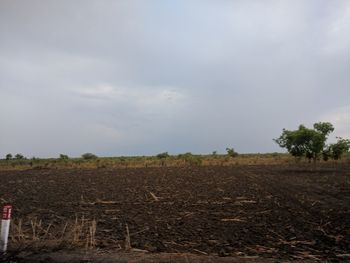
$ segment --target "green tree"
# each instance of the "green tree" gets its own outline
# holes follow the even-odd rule
[[[16,161],[17,160],[22,160],[26,158],[21,154],[17,153],[15,156]]]
[[[8,153],[5,157],[6,160],[11,160],[13,157],[11,153]]]
[[[310,160],[316,161],[323,154],[326,149],[326,145],[327,137],[334,129],[333,124],[326,122],[320,122],[314,124],[314,129],[310,129],[305,127],[304,125],[300,125],[298,129],[291,131],[283,129],[282,135],[278,138],[273,140],[281,147],[286,148],[289,153],[296,157],[305,157]]]
[[[328,147],[327,152],[330,156],[332,159],[337,160],[341,159],[342,155],[350,150],[350,140],[348,139],[344,139],[340,137],[337,137],[338,141],[336,143],[332,144]]]
[[[332,132],[334,131],[334,127],[331,123],[327,122],[318,122],[320,123],[316,123],[313,125],[315,130],[319,132],[325,136],[326,137]]]
[[[231,157],[235,157],[239,155],[234,149],[235,148],[226,148],[227,154]]]

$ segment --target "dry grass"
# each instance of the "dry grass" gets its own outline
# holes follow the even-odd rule
[[[13,220],[11,221],[10,236],[11,247],[20,248],[26,247],[39,248],[48,247],[46,248],[65,247],[85,247],[86,249],[90,249],[96,247],[96,239],[97,223],[95,219],[87,219],[82,216],[81,218],[76,217],[76,219],[72,222],[67,222],[60,226],[55,225],[51,222],[46,224],[43,221],[36,218],[29,219],[24,223],[23,219]]]
[[[21,219],[16,220],[12,220],[10,228],[9,243],[9,248],[6,255],[10,259],[0,257],[0,262],[18,262],[16,261],[11,261],[22,253],[34,253],[50,252],[65,249],[81,249],[85,252],[84,257],[88,255],[97,245],[96,235],[97,229],[97,223],[95,219],[90,220],[83,217],[79,218],[78,217],[72,222],[67,222],[62,225],[55,225],[52,223],[45,224],[42,220],[35,218],[25,220]],[[85,262],[90,262],[88,256]]]
[[[96,248],[101,240],[97,240],[96,236],[98,229],[98,222],[94,219],[89,219],[82,216],[80,217],[76,216],[75,220],[69,221],[58,225],[51,222],[46,223],[36,218],[29,218],[25,220],[21,219],[15,219],[11,221],[10,233],[9,237],[10,241],[10,249],[16,251],[26,249],[47,249],[51,250],[67,248],[69,249],[78,248],[83,248],[87,250]],[[129,228],[127,223],[125,226],[125,240],[116,240],[120,249],[130,250],[132,249]]]

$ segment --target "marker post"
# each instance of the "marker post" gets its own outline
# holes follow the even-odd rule
[[[1,225],[0,244],[0,252],[5,253],[7,249],[7,247],[9,232],[11,216],[12,209],[12,205],[5,205],[3,208],[2,218]]]

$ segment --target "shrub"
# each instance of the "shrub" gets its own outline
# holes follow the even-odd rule
[[[68,155],[62,154],[60,154],[59,157],[60,160],[68,160],[69,159]]]
[[[162,159],[168,158],[170,155],[169,156],[168,152],[162,152],[164,153],[160,153],[156,155],[157,158]]]
[[[192,154],[191,152],[188,152],[184,154],[179,154],[178,157],[179,159],[183,159],[187,164],[192,165],[197,165],[197,166],[201,165],[203,160],[202,160],[201,156],[197,156]]]
[[[89,153],[84,153],[82,156],[82,157],[84,160],[88,160],[97,159],[98,158],[95,154]]]
[[[191,158],[187,159],[187,162],[191,165],[199,166],[201,165],[203,160],[202,160],[201,156],[192,156]]]

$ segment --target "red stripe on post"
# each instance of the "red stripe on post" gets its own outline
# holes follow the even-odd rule
[[[5,205],[3,208],[3,212],[2,219],[5,220],[9,220],[11,218],[12,206],[13,205]]]

